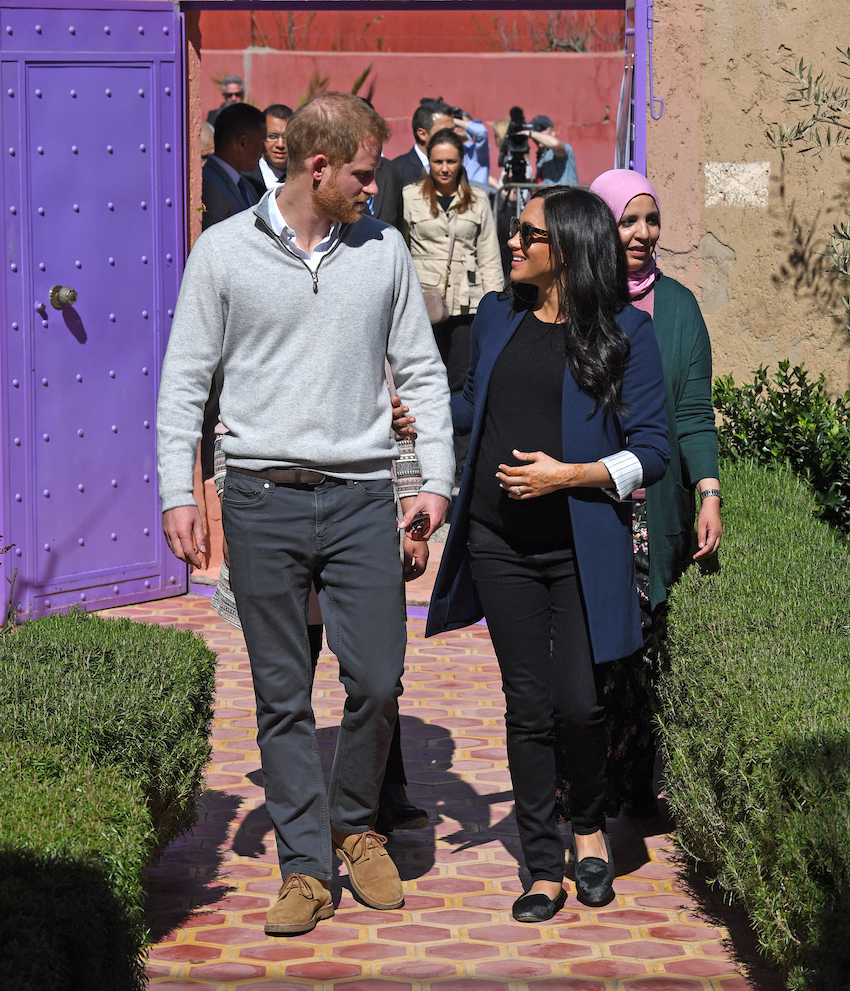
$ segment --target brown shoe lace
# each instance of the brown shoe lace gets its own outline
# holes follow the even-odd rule
[[[370,830],[363,833],[358,834],[358,838],[352,846],[349,852],[352,861],[357,861],[369,856],[373,851],[377,850],[379,856],[387,855],[382,848],[387,844],[387,837],[373,830]]]
[[[282,898],[297,888],[297,893],[311,900],[314,896],[312,890],[302,874],[298,873],[293,873],[286,878],[281,887],[278,897]]]

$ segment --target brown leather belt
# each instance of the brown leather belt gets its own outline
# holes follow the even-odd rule
[[[318,472],[301,469],[276,469],[254,470],[228,466],[227,470],[252,477],[265,479],[279,485],[300,485],[314,487],[326,481],[327,476]]]

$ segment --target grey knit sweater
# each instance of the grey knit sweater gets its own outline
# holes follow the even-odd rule
[[[204,407],[215,370],[222,378],[221,418],[228,430],[223,442],[228,464],[253,469],[296,466],[321,471],[333,476],[360,479],[390,477],[390,464],[398,452],[390,436],[391,417],[384,372],[387,358],[399,393],[417,415],[417,451],[425,490],[449,498],[453,475],[452,429],[446,373],[435,344],[415,270],[401,235],[393,228],[368,216],[343,228],[339,240],[321,262],[314,277],[303,261],[286,249],[269,227],[268,193],[254,210],[247,210],[206,230],[199,238],[188,259],[163,368],[158,407],[158,468],[162,510],[193,504],[193,472]]]

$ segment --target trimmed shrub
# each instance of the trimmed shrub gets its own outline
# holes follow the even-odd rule
[[[124,619],[105,619],[78,610],[30,622],[0,641],[0,740],[25,742],[33,748],[59,747],[67,756],[69,766],[116,766],[128,780],[138,782],[150,808],[159,849],[194,823],[196,812],[196,793],[211,752],[208,740],[212,716],[215,658],[201,637],[192,633]]]
[[[760,366],[751,384],[735,386],[731,375],[715,379],[713,394],[714,405],[724,420],[717,430],[721,456],[735,460],[750,459],[763,466],[787,462],[794,471],[810,483],[815,493],[817,514],[844,533],[850,533],[850,392],[833,399],[828,395],[823,374],[813,383],[802,365],[791,368],[788,360],[780,361],[776,374],[769,378],[767,368]]]
[[[850,602],[850,551],[845,540],[813,517],[815,501],[808,487],[785,467],[769,472],[750,464],[724,465],[724,548],[721,571],[710,575],[691,567],[671,593],[668,638],[671,667],[660,686],[662,748],[666,759],[668,790],[686,851],[713,868],[718,883],[745,907],[766,956],[789,971],[789,987],[843,991],[850,983]]]
[[[144,923],[144,867],[155,861],[166,844],[193,824],[204,767],[209,762],[215,656],[195,633],[74,612],[38,620],[0,637],[0,878],[0,986],[21,989],[136,991],[144,987],[142,955],[148,936]]]
[[[143,871],[155,842],[151,819],[141,788],[114,768],[68,767],[66,754],[57,748],[44,751],[6,744],[0,757],[0,877],[0,987],[26,991],[74,991],[81,988],[96,988],[100,991],[134,991],[145,986],[141,950],[145,942]]]

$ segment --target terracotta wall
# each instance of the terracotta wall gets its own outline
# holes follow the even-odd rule
[[[624,56],[616,53],[546,54],[519,53],[483,54],[461,58],[452,55],[325,52],[283,52],[266,49],[223,51],[203,49],[201,63],[201,96],[204,113],[221,103],[219,80],[227,73],[242,77],[252,101],[261,108],[278,101],[296,108],[313,75],[330,76],[329,88],[348,91],[370,63],[374,66],[362,93],[371,87],[373,104],[389,121],[394,133],[384,152],[390,158],[407,151],[412,145],[411,116],[423,96],[441,96],[489,124],[507,115],[512,104],[522,105],[528,118],[542,112],[554,119],[558,135],[575,149],[580,182],[588,182],[613,163],[617,105]],[[497,175],[497,149],[491,132],[491,170]]]
[[[475,52],[544,50],[550,37],[557,43],[581,42],[587,51],[607,51],[623,49],[624,12],[620,11],[436,10],[263,10],[259,3],[254,10],[204,10],[201,16],[201,27],[207,49],[239,49],[262,46],[282,50],[388,52]]]
[[[779,0],[709,0],[696,6],[688,0],[655,0],[655,92],[667,102],[661,122],[648,121],[648,171],[662,198],[663,223],[660,264],[699,293],[712,337],[716,371],[744,379],[760,362],[775,368],[778,360],[786,357],[826,376],[831,390],[838,392],[850,387],[850,335],[845,328],[841,293],[822,254],[831,225],[850,216],[850,178],[847,164],[835,153],[816,158],[788,152],[784,163],[764,135],[769,126],[793,120],[796,108],[785,101],[792,83],[783,70],[803,56],[836,75],[836,44],[846,44],[847,0],[820,0],[817,4]]]

